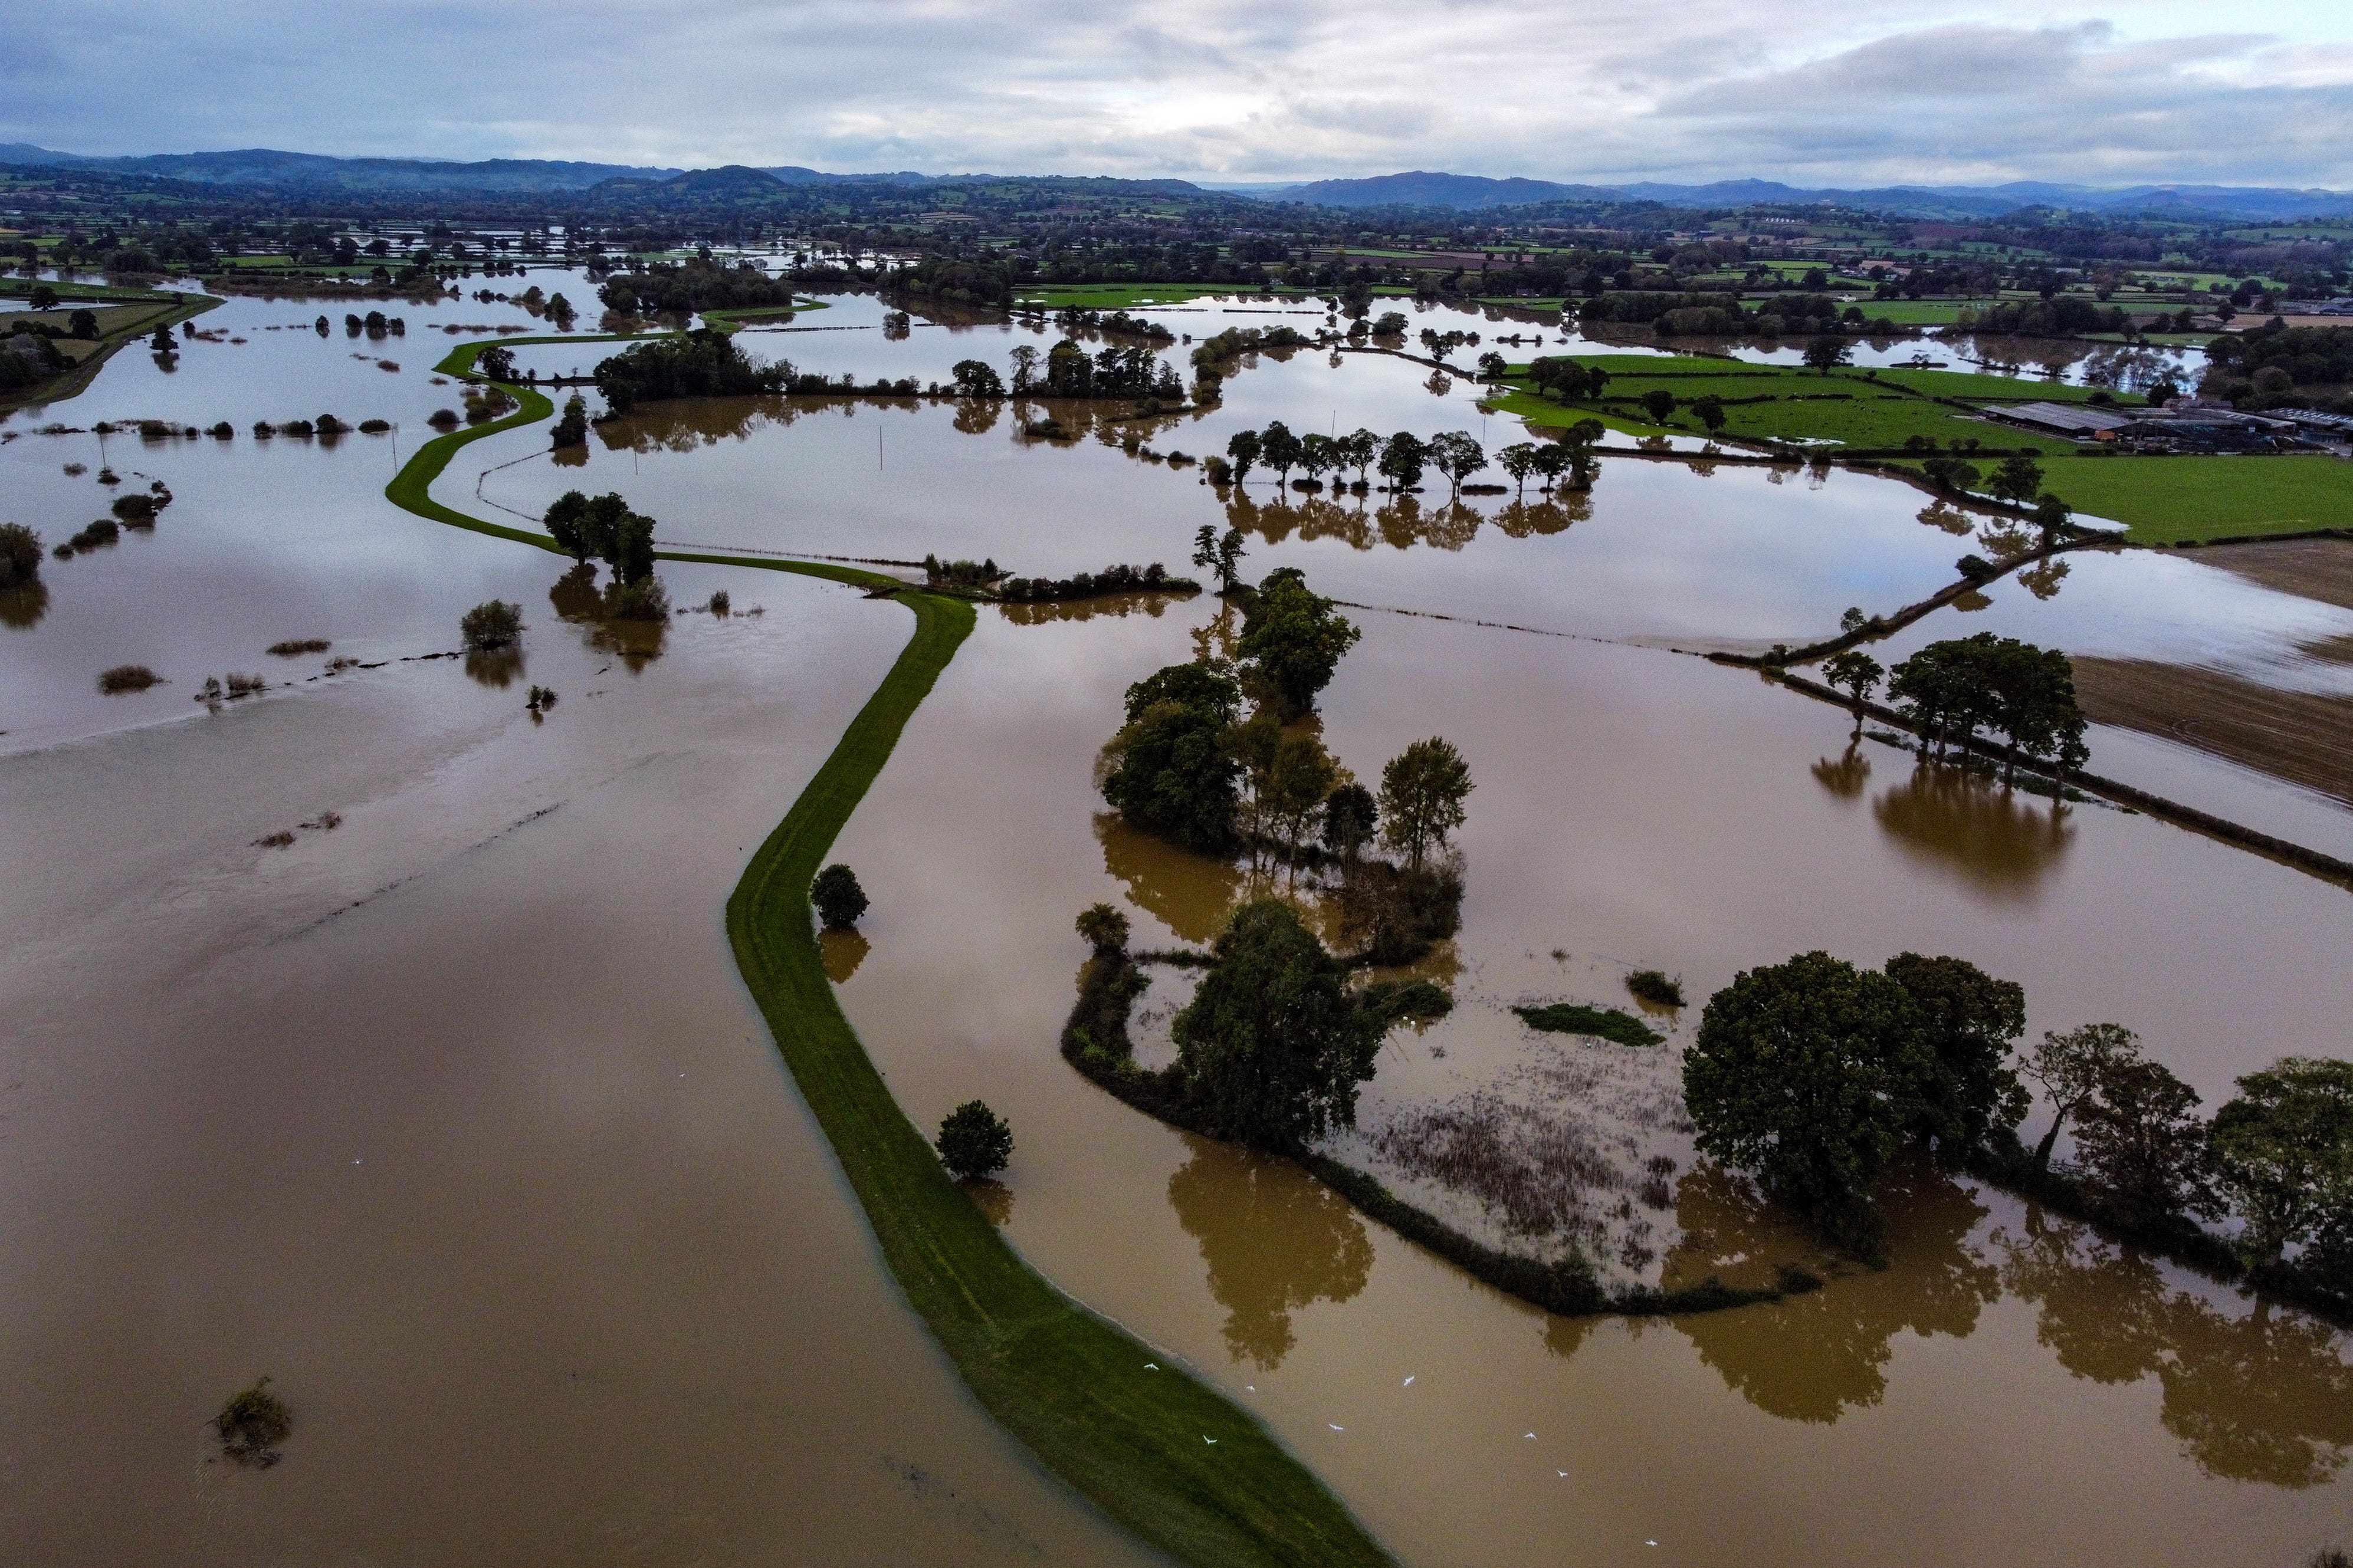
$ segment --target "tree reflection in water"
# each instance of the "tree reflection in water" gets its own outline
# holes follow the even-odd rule
[[[1160,920],[1182,942],[1207,944],[1222,930],[1242,896],[1248,878],[1231,862],[1190,853],[1127,825],[1116,813],[1101,813],[1093,818],[1094,832],[1103,847],[1105,870],[1122,885],[1129,903]]]
[[[1375,1250],[1364,1226],[1347,1201],[1291,1163],[1187,1134],[1192,1158],[1169,1178],[1168,1199],[1182,1226],[1199,1245],[1212,1296],[1228,1310],[1223,1334],[1234,1361],[1251,1360],[1263,1371],[1275,1369],[1296,1343],[1290,1314],[1317,1300],[1347,1301],[1362,1291],[1369,1279]]]
[[[612,618],[607,610],[611,588],[598,589],[596,567],[582,563],[566,572],[550,589],[549,601],[561,621],[585,628],[586,644],[595,650],[619,656],[632,675],[664,651],[669,621]]]
[[[1725,1382],[1761,1411],[1787,1419],[1828,1425],[1851,1407],[1877,1405],[1886,1394],[1885,1370],[1897,1332],[1968,1337],[1977,1327],[1979,1311],[2000,1295],[2000,1271],[1971,1248],[1968,1238],[1988,1212],[1957,1185],[1921,1165],[1895,1172],[1883,1193],[1893,1266],[1885,1269],[1856,1272],[1819,1290],[1767,1306],[1679,1317],[1670,1321]],[[1740,1284],[1736,1265],[1754,1269],[1767,1258],[1788,1258],[1797,1243],[1791,1225],[1742,1184],[1704,1165],[1686,1175],[1677,1189],[1677,1219],[1685,1237],[1669,1256],[1666,1279],[1692,1283],[1712,1275]]]
[[[1952,766],[1924,763],[1873,803],[1873,816],[1887,837],[1920,863],[1954,876],[1973,889],[2000,901],[2024,901],[2033,898],[2041,882],[2057,868],[2074,841],[2076,828],[2065,805],[2005,789],[1993,780]]]
[[[856,929],[822,931],[818,939],[821,964],[830,984],[840,985],[851,979],[871,951],[871,942]]]
[[[1871,764],[1859,741],[1852,742],[1837,759],[1820,758],[1810,768],[1812,775],[1834,796],[1843,800],[1853,800],[1861,796],[1871,776]]]
[[[465,654],[464,666],[467,674],[479,684],[491,689],[505,689],[524,673],[524,655],[520,647],[511,646],[500,648],[470,650]]]
[[[2160,1421],[2209,1476],[2302,1489],[2331,1479],[2341,1472],[2353,1440],[2353,1366],[2346,1359],[2345,1336],[2317,1321],[2259,1302],[2243,1316],[2233,1316],[2188,1290],[2168,1288],[2158,1266],[2137,1251],[2104,1241],[2089,1227],[2030,1207],[2017,1233],[1997,1233],[2005,1286],[2041,1307],[2038,1338],[2073,1375],[2107,1385],[2126,1384],[2155,1375],[2163,1390]]]
[[[1425,506],[1417,496],[1401,496],[1376,508],[1317,496],[1297,497],[1278,493],[1266,504],[1237,486],[1226,502],[1228,525],[1270,544],[1337,540],[1358,551],[1369,551],[1377,543],[1402,551],[1420,546],[1453,552],[1464,549],[1491,521],[1511,538],[1557,534],[1591,516],[1590,495],[1581,493],[1506,503],[1493,519],[1467,502],[1449,501]]]
[[[28,629],[37,625],[47,613],[49,602],[49,590],[45,583],[37,579],[32,582],[0,591],[0,625],[12,629]]]

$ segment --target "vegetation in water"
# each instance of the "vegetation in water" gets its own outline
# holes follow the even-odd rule
[[[331,640],[319,638],[284,639],[269,647],[265,651],[270,655],[284,658],[299,657],[328,651],[332,646]]]
[[[851,868],[839,862],[825,867],[810,884],[809,899],[825,930],[844,931],[852,928],[870,907],[869,900]]]
[[[136,693],[161,683],[163,678],[147,666],[135,664],[125,664],[109,668],[99,675],[97,681],[100,692],[110,695]]]
[[[217,1435],[225,1456],[236,1463],[263,1469],[276,1464],[282,1457],[277,1448],[292,1432],[292,1417],[285,1401],[269,1387],[272,1379],[266,1375],[229,1396],[211,1423]]]
[[[1658,1044],[1665,1037],[1631,1015],[1616,1008],[1566,1002],[1517,1005],[1512,1009],[1527,1026],[1539,1031],[1592,1036],[1631,1047],[1647,1047]]]
[[[38,577],[43,549],[40,535],[19,522],[0,523],[0,589],[11,589],[36,582]]]
[[[1685,1000],[1680,976],[1671,977],[1656,968],[1634,971],[1626,977],[1627,990],[1640,1000],[1656,1005],[1679,1007],[1684,1005]]]
[[[512,647],[517,643],[523,629],[521,606],[515,603],[494,600],[482,603],[465,612],[459,620],[462,647],[470,651],[486,652]]]
[[[934,1144],[944,1167],[960,1182],[984,1178],[1006,1168],[1015,1144],[1009,1126],[982,1101],[976,1099],[956,1107],[944,1118]]]

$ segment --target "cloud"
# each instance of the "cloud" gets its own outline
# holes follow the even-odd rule
[[[1899,17],[1865,0],[1816,0],[1800,13],[1759,0],[1689,0],[1671,8],[1600,7],[1535,0],[1378,0],[1346,7],[1299,0],[511,0],[498,7],[437,0],[396,7],[332,6],[307,0],[214,0],[201,10],[107,0],[17,0],[0,61],[0,138],[100,153],[269,145],[350,154],[559,157],[698,166],[727,162],[863,169],[1299,178],[1431,167],[1576,181],[1758,175],[1816,184],[2034,178],[2353,185],[2353,27],[2328,7],[2266,6],[2264,36],[2215,32],[2174,0],[2118,0],[2111,15],[2008,0]]]

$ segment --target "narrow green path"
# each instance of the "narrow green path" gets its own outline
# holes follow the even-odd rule
[[[908,590],[894,595],[916,616],[915,633],[828,758],[752,858],[726,906],[726,928],[745,983],[865,1211],[893,1276],[989,1413],[1105,1512],[1179,1561],[1200,1565],[1374,1565],[1392,1561],[1321,1483],[1242,1409],[1060,1292],[1024,1262],[943,1169],[865,1053],[822,970],[807,889],[841,828],[889,758],[906,724],[976,624],[969,602]],[[509,386],[523,405],[507,418],[438,437],[417,452],[386,488],[387,498],[417,515],[554,551],[552,539],[460,514],[429,499],[428,487],[464,444],[549,416],[553,405],[525,386]],[[898,580],[840,564],[662,552],[663,557],[786,572],[871,587],[902,587]]]

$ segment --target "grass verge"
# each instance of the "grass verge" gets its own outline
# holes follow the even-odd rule
[[[979,1209],[946,1175],[931,1148],[899,1107],[839,1007],[812,931],[807,889],[836,837],[894,749],[901,732],[975,624],[970,603],[912,591],[897,595],[916,616],[915,634],[817,774],[753,857],[726,906],[726,928],[744,981],[864,1210],[892,1274],[987,1409],[1056,1473],[1135,1534],[1182,1562],[1211,1567],[1386,1564],[1392,1561],[1312,1473],[1275,1442],[1253,1416],[1055,1289],[1012,1250]],[[554,550],[546,537],[471,518],[430,500],[428,487],[463,444],[551,415],[549,401],[525,386],[510,386],[524,405],[505,418],[436,438],[412,458],[385,491],[394,503],[428,519]],[[871,586],[900,586],[896,579],[843,565],[667,552],[662,558],[757,567]]]

